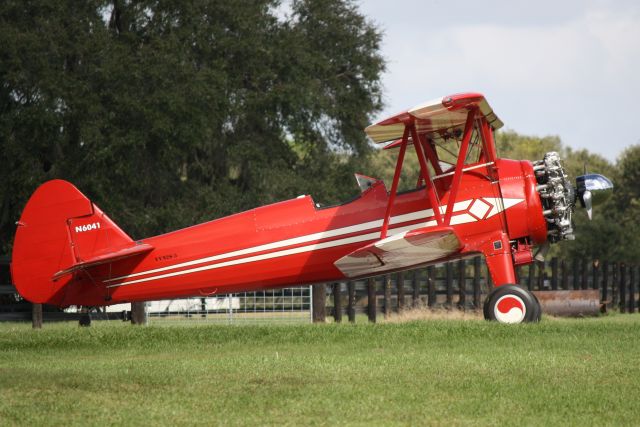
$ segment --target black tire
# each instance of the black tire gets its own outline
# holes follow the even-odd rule
[[[84,327],[89,327],[91,324],[91,317],[89,313],[83,313],[80,317],[79,322],[79,326]]]
[[[539,301],[535,295],[535,294],[529,292],[535,301],[535,320],[534,318],[533,322],[539,322],[541,319],[542,312],[540,303],[539,302]]]
[[[495,288],[486,298],[483,309],[485,319],[505,323],[539,322],[541,316],[541,307],[536,297],[528,291],[515,285],[504,285]]]

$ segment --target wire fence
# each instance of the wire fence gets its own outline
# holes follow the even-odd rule
[[[229,324],[252,323],[302,323],[311,321],[312,293],[309,285],[261,291],[236,293],[205,298],[201,297],[173,300],[153,301],[147,303],[146,310],[149,323],[164,323],[194,321],[199,321]]]

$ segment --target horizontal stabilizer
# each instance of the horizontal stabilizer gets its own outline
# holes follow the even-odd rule
[[[444,258],[459,251],[462,247],[460,240],[451,227],[425,227],[395,234],[367,245],[341,258],[333,264],[347,277],[357,277],[380,273],[385,271],[401,269]]]
[[[59,271],[53,275],[52,280],[55,281],[61,277],[82,269],[99,265],[146,253],[152,250],[153,246],[146,244],[140,244],[127,248],[121,249],[117,251],[96,256],[86,260],[74,264],[70,267],[63,270]]]

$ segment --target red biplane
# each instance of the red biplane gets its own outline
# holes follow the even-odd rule
[[[481,94],[467,93],[436,99],[367,127],[365,131],[375,144],[393,141],[385,147],[398,149],[397,165],[390,191],[382,181],[360,175],[356,176],[362,192],[357,199],[338,206],[318,207],[310,196],[303,196],[135,242],[90,200],[68,182],[60,180],[47,181],[32,194],[18,223],[12,255],[12,276],[19,293],[31,302],[58,305],[102,306],[117,303],[230,293],[309,283],[330,282],[376,275],[480,254],[484,256],[495,287],[485,301],[485,318],[510,323],[540,320],[540,305],[531,293],[516,285],[515,266],[533,262],[533,248],[573,237],[571,216],[577,199],[591,212],[595,191],[612,188],[611,181],[595,173],[578,178],[577,189],[569,182],[556,153],[548,153],[538,162],[498,159],[492,134],[503,125]],[[414,151],[420,165],[420,178],[412,191],[397,192],[406,151]]]

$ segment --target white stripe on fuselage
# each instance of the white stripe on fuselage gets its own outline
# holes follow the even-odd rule
[[[194,260],[159,268],[153,269],[105,280],[105,282],[113,282],[161,272],[225,259],[288,246],[350,234],[381,227],[384,220],[376,220],[368,222],[279,241]],[[345,245],[379,238],[380,230],[374,232],[326,242],[319,243],[223,262],[215,263],[203,266],[110,285],[106,287],[111,288],[149,281],[218,268],[252,262]],[[389,218],[391,225],[433,217],[434,213],[432,209],[427,209]],[[421,224],[414,224],[389,230],[388,234],[391,235],[417,228],[436,225],[436,221],[432,220]],[[466,210],[473,200],[471,199],[455,203],[453,211],[458,212]],[[473,218],[468,215],[463,214],[466,220],[456,221],[456,216],[452,217],[451,225],[470,222],[466,217]],[[495,198],[493,203],[497,210],[494,214],[501,211],[502,203],[495,203]],[[524,200],[522,199],[510,199],[518,202],[510,203],[509,207]],[[440,210],[447,209],[441,205]]]
[[[380,237],[380,230],[375,232],[331,241],[327,242],[317,243],[300,247],[283,250],[224,262],[216,263],[190,269],[158,275],[107,286],[109,288],[122,286],[177,276],[192,273],[225,267],[235,265],[259,261],[291,255],[323,249],[346,245],[376,239]],[[424,223],[415,224],[388,230],[390,236],[417,228],[426,227],[436,225],[436,221],[432,220]]]
[[[259,252],[325,239],[381,227],[384,220],[380,219],[350,226],[311,234],[261,245],[198,259],[155,269],[140,272],[105,280],[105,282],[111,282],[134,277],[190,266],[224,259]],[[390,218],[390,225],[426,218],[433,216],[433,209],[427,209],[397,216]],[[471,202],[471,200],[459,202],[454,205],[454,212],[458,211],[465,210]],[[441,211],[445,208],[446,207],[441,207]]]

